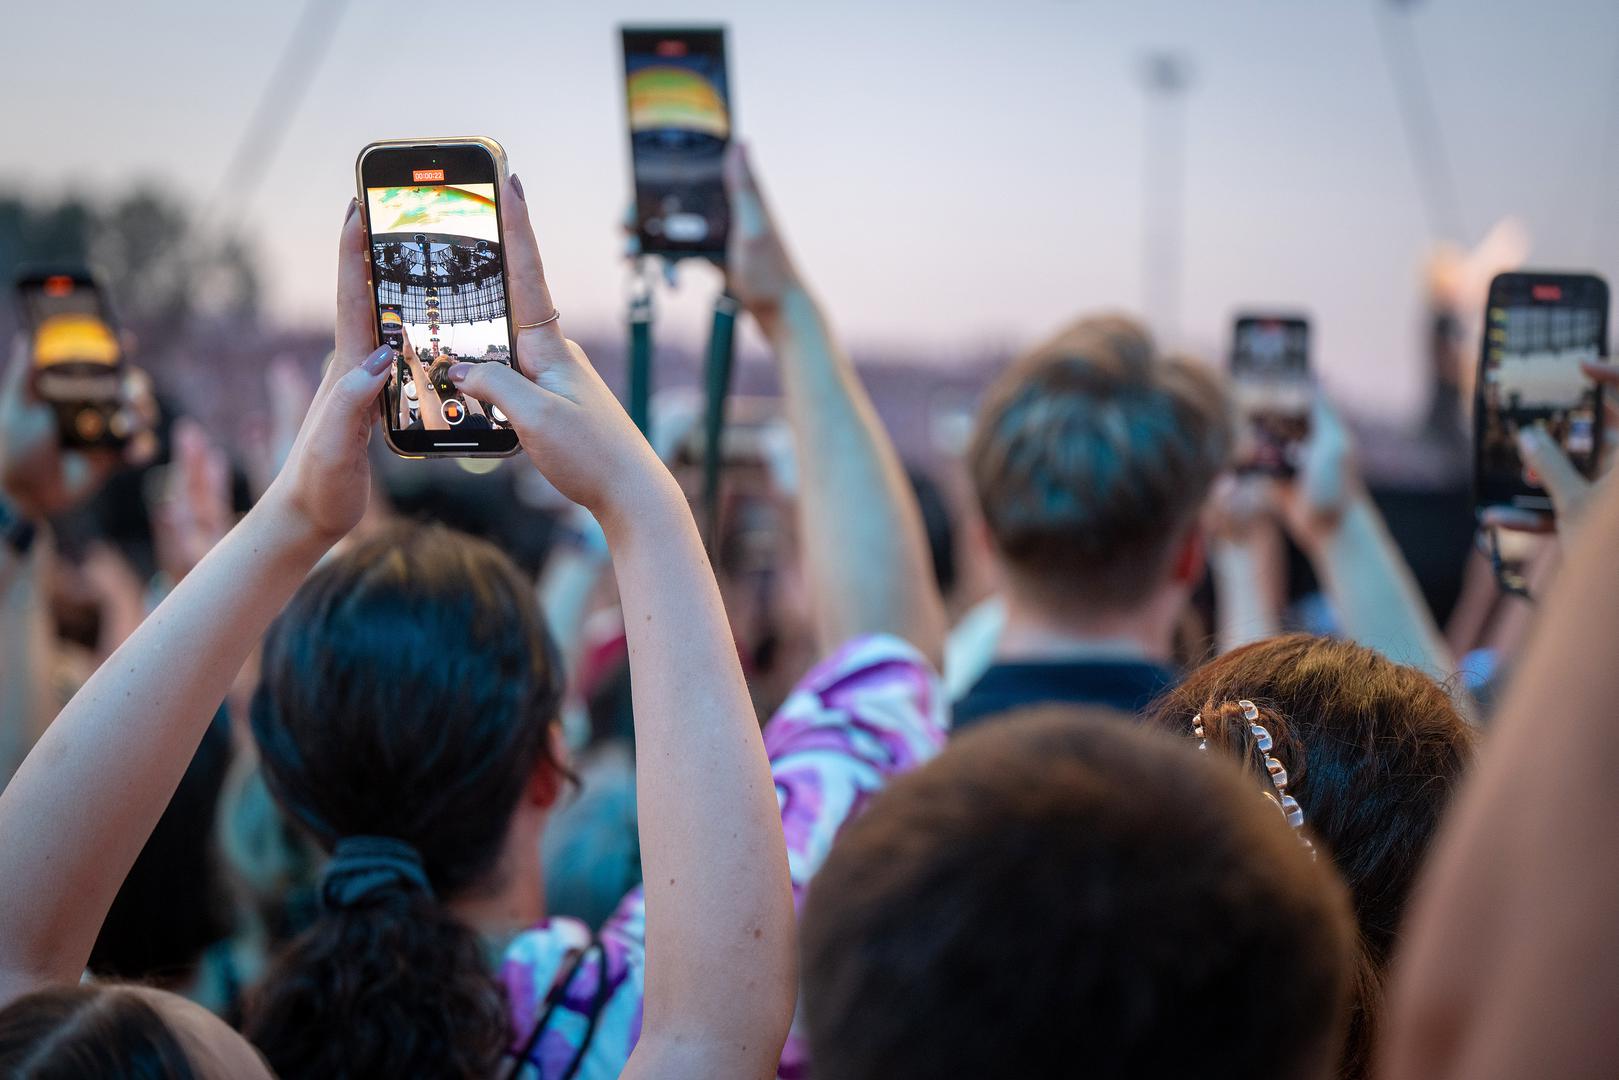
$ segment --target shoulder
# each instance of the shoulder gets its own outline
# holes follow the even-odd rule
[[[540,1067],[540,1075],[560,1074],[577,1055],[588,1065],[580,1075],[617,1075],[639,1036],[644,994],[644,911],[636,888],[597,934],[576,918],[553,917],[510,941],[501,959],[500,980],[506,991],[515,1047],[527,1044],[551,1003],[556,1004],[527,1061]]]
[[[765,728],[764,739],[771,760],[794,888],[800,890],[819,867],[839,830],[893,777],[929,761],[944,746],[948,721],[947,704],[938,674],[916,649],[897,637],[883,635],[854,639],[816,666],[801,681]]]
[[[949,722],[947,705],[938,674],[916,648],[892,634],[854,638],[807,672],[766,726],[764,733],[767,751],[775,762],[784,754],[811,748],[826,750],[842,748],[864,755],[881,748],[894,768],[906,768],[937,751]]]

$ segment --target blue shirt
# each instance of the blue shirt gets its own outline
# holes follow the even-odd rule
[[[954,705],[952,731],[959,731],[991,718],[1021,709],[1051,704],[1103,706],[1138,716],[1152,701],[1179,682],[1178,674],[1166,666],[1147,660],[1090,659],[1011,662],[999,662],[988,668],[978,682]]]

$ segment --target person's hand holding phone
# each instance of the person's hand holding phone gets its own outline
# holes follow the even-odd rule
[[[778,319],[784,298],[794,290],[803,288],[801,279],[752,172],[746,145],[735,142],[728,148],[725,163],[725,182],[731,205],[731,225],[727,261],[728,290],[758,322],[768,336]]]
[[[1204,524],[1213,540],[1222,543],[1236,545],[1248,544],[1268,529],[1273,529],[1277,497],[1273,478],[1250,473],[1222,475],[1216,482],[1211,492],[1204,515]]]
[[[1619,436],[1619,365],[1601,362],[1581,364],[1581,371],[1605,389],[1604,406],[1608,417],[1604,430],[1608,444],[1598,450],[1598,480],[1587,479],[1544,425],[1536,424],[1515,431],[1515,441],[1522,460],[1535,474],[1553,504],[1554,515],[1504,506],[1487,507],[1482,513],[1479,524],[1522,532],[1568,534],[1578,527],[1598,485],[1612,467],[1614,456],[1613,440]]]
[[[392,362],[392,350],[386,346],[373,348],[373,314],[363,228],[355,203],[351,203],[340,238],[336,332],[336,348],[285,463],[266,493],[264,502],[276,504],[281,520],[291,523],[312,540],[329,544],[344,536],[362,518],[369,498],[370,474],[367,446],[378,413],[376,402]]]
[[[125,379],[126,406],[136,429],[122,449],[62,447],[56,417],[51,407],[36,395],[31,384],[32,363],[31,344],[26,334],[17,336],[0,393],[0,491],[24,515],[37,520],[65,512],[91,498],[112,474],[125,467],[136,467],[151,460],[157,448],[152,430],[156,419],[156,406],[145,373],[130,368]]]
[[[1290,481],[1280,482],[1276,486],[1277,503],[1284,524],[1297,543],[1308,550],[1318,546],[1333,534],[1353,501],[1364,492],[1354,460],[1352,442],[1345,426],[1322,396],[1318,396],[1312,408],[1310,434],[1302,445],[1298,472]]]
[[[516,336],[517,369],[497,362],[458,362],[449,368],[448,377],[463,393],[502,410],[534,464],[564,496],[590,510],[610,533],[614,521],[633,511],[651,484],[674,487],[673,479],[578,345],[566,338],[558,323],[520,182],[515,176],[506,182],[503,194],[503,244],[506,252],[513,323],[520,327]]]
[[[417,414],[424,429],[438,431],[449,430],[450,426],[443,414],[443,400],[436,390],[425,366],[414,348],[407,345],[403,351],[412,376],[412,384],[417,395]]]

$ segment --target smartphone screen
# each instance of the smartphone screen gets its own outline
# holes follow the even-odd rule
[[[1309,362],[1309,323],[1298,316],[1241,315],[1234,322],[1231,368],[1233,394],[1242,419],[1238,435],[1237,468],[1242,471],[1288,476],[1297,471],[1304,441],[1307,437],[1315,389]]]
[[[723,259],[729,226],[729,209],[722,174],[724,152],[731,138],[732,126],[723,29],[626,28],[622,31],[627,104],[635,193],[637,231],[642,253],[672,256],[695,255]]]
[[[133,432],[135,418],[124,390],[124,355],[106,297],[86,269],[71,270],[24,273],[15,283],[23,319],[32,337],[33,385],[36,396],[52,407],[56,415],[60,441],[66,446],[121,446]]]
[[[512,364],[514,343],[509,325],[509,302],[498,192],[503,167],[489,148],[475,141],[413,145],[373,145],[361,153],[359,171],[376,307],[378,341],[393,348],[394,359],[381,402],[388,443],[400,455],[505,455],[516,451],[518,440],[501,410],[461,393],[446,375],[456,362]]]
[[[1583,374],[1579,365],[1607,355],[1608,284],[1590,275],[1511,273],[1496,276],[1490,287],[1475,404],[1476,496],[1480,506],[1508,506],[1549,513],[1553,507],[1537,476],[1520,459],[1514,433],[1525,426],[1542,422],[1581,472],[1593,476],[1602,439],[1602,406],[1600,388]]]

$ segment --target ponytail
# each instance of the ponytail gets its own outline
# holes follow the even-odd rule
[[[266,636],[250,720],[267,788],[285,814],[333,856],[322,883],[320,917],[276,958],[265,981],[247,1000],[245,1031],[287,1080],[385,1076],[487,1077],[512,1041],[503,995],[480,939],[441,903],[496,885],[514,813],[562,771],[549,752],[561,694],[561,665],[534,601],[531,583],[493,546],[439,527],[416,524],[357,542],[314,571]]]
[[[248,1002],[244,1034],[262,1049],[275,1072],[284,1079],[424,1075],[451,1078],[485,1078],[495,1071],[510,1039],[504,993],[489,972],[479,937],[438,903],[415,849],[400,840],[360,836],[339,841],[322,883],[322,912],[313,925],[285,948]]]

